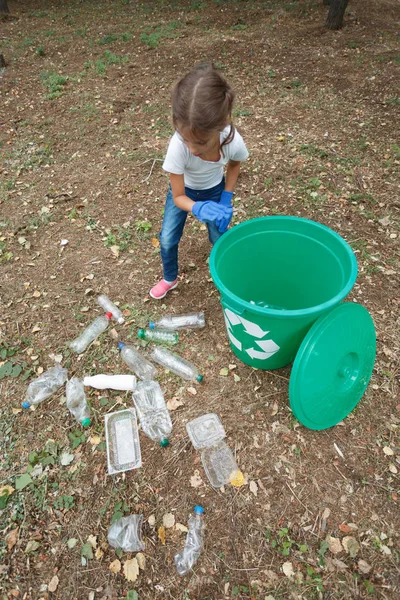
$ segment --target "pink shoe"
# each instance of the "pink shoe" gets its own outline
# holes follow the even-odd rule
[[[177,279],[171,283],[168,283],[163,279],[157,283],[149,292],[151,297],[155,299],[160,299],[164,298],[169,291],[177,287],[178,283]]]

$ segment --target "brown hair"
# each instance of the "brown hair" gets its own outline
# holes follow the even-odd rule
[[[235,94],[225,79],[213,65],[208,63],[197,66],[177,82],[172,93],[172,121],[175,129],[183,128],[188,129],[194,134],[222,132],[231,119],[232,108]],[[230,131],[222,146],[231,142],[234,136],[235,130],[230,122]]]

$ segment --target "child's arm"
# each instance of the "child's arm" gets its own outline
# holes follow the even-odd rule
[[[240,169],[241,162],[239,161],[229,160],[227,164],[226,178],[225,185],[225,191],[233,192],[237,181]]]
[[[179,174],[174,174],[170,173],[170,182],[174,201],[175,205],[184,210],[190,213],[195,202],[185,195],[184,176]]]

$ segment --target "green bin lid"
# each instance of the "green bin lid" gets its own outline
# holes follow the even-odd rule
[[[322,430],[333,426],[345,418],[355,407],[363,395],[371,377],[376,353],[376,336],[372,317],[364,307],[355,303],[343,303],[316,321],[305,337],[295,358],[290,378],[289,389],[289,397],[291,408],[296,418],[305,426],[314,430]]]

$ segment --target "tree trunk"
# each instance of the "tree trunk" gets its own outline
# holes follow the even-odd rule
[[[344,14],[349,0],[331,0],[328,14],[326,22],[325,27],[331,30],[337,30],[341,28],[343,24],[343,20]]]
[[[8,5],[7,4],[7,0],[0,0],[0,13],[9,13]]]
[[[330,6],[330,2],[331,4],[330,0],[323,0],[323,5],[326,6]]]

